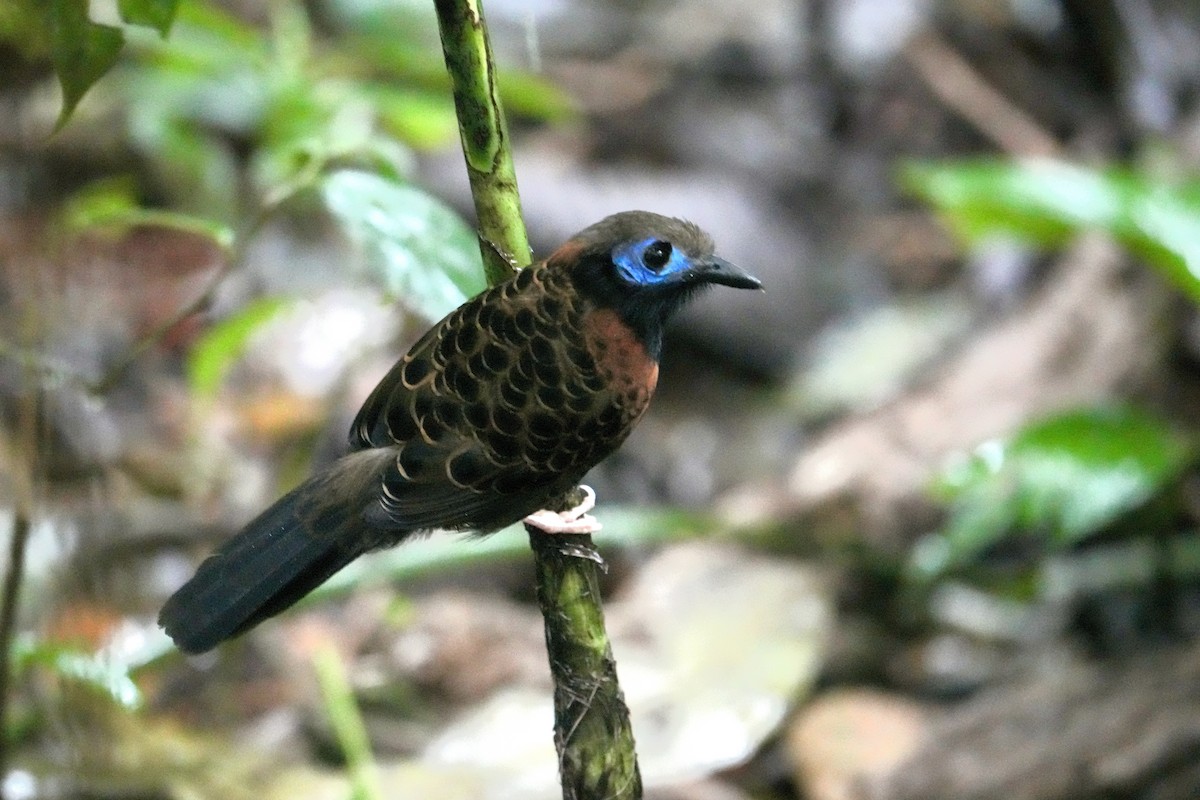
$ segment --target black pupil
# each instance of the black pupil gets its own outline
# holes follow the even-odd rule
[[[647,267],[656,271],[662,269],[670,259],[672,251],[672,247],[669,242],[661,241],[655,241],[646,248],[644,255],[644,261]]]

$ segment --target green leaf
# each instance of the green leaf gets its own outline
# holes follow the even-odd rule
[[[269,6],[270,14],[271,73],[278,79],[301,79],[313,77],[305,74],[305,69],[311,59],[313,46],[311,29],[307,12],[301,3],[274,3]]]
[[[476,235],[452,210],[428,194],[405,184],[376,175],[355,170],[340,170],[322,181],[322,195],[326,205],[352,240],[362,248],[369,271],[380,279],[387,290],[430,318],[438,319],[486,287]]]
[[[13,53],[27,63],[43,63],[51,54],[51,27],[47,15],[47,3],[43,0],[8,0],[0,4],[0,42]]]
[[[520,115],[554,122],[568,120],[576,115],[576,109],[569,95],[556,85],[537,75],[518,71],[504,70],[498,74],[497,83],[505,109]]]
[[[264,111],[260,127],[261,145],[254,158],[253,169],[256,181],[261,188],[269,206],[277,204],[293,194],[314,184],[320,177],[333,154],[336,139],[345,147],[350,136],[355,135],[357,145],[369,135],[369,126],[341,123],[339,132],[334,130],[334,111],[327,99],[320,96],[312,87],[298,82],[275,88]]]
[[[399,143],[377,132],[377,112],[366,93],[353,82],[331,79],[314,84],[308,81],[297,81],[274,92],[262,125],[263,144],[255,159],[254,170],[258,182],[264,189],[268,204],[275,204],[303,189],[311,187],[336,168],[358,168],[396,179],[412,169],[412,155]]]
[[[1040,244],[1056,244],[1082,230],[1091,228],[1105,230],[1145,259],[1194,300],[1200,301],[1200,186],[1196,182],[1173,185],[1123,169],[1096,170],[1053,160],[1004,161],[977,160],[951,164],[910,164],[902,169],[901,180],[909,189],[939,209],[959,233],[970,242],[999,234],[1024,238]]]
[[[62,128],[88,89],[116,63],[125,40],[121,29],[94,23],[88,18],[88,0],[50,0],[52,39],[52,59],[63,92],[63,105],[56,126],[56,131]]]
[[[178,6],[178,0],[118,0],[118,9],[122,20],[133,25],[139,25],[156,29],[162,37],[166,37],[174,20]]]
[[[179,7],[179,21],[187,23],[190,27],[203,32],[216,41],[223,42],[230,50],[229,56],[245,55],[249,52],[262,49],[262,37],[253,25],[245,22],[219,5],[211,2],[188,2]]]
[[[183,74],[193,79],[218,77],[221,72],[253,73],[259,75],[268,60],[266,41],[258,30],[219,8],[205,2],[190,2],[179,5],[170,40],[155,39],[139,42],[139,52],[145,56],[144,66]],[[235,84],[234,90],[242,88]]]
[[[422,148],[437,148],[455,140],[458,130],[452,99],[447,92],[436,93],[424,90],[406,90],[390,86],[375,85],[368,87],[368,95],[376,107],[383,126],[392,134],[415,147]]]
[[[67,200],[60,214],[60,218],[68,231],[78,232],[100,225],[117,216],[128,213],[137,208],[137,189],[134,180],[129,177],[114,177],[93,182],[76,193]]]
[[[95,182],[73,196],[64,207],[61,217],[67,231],[78,232],[94,228],[122,229],[141,226],[167,228],[208,238],[225,251],[232,247],[234,236],[232,229],[219,222],[178,212],[143,208],[137,205],[136,189],[132,180],[127,178],[113,178]]]
[[[70,646],[55,643],[37,642],[31,639],[24,639],[17,642],[14,654],[19,669],[26,669],[34,665],[44,666],[61,678],[88,686],[125,709],[136,710],[143,705],[143,695],[130,674],[130,665],[118,659],[108,657],[100,653],[93,653]]]
[[[964,564],[1015,531],[1040,533],[1051,547],[1065,547],[1095,534],[1124,515],[1139,508],[1177,479],[1196,457],[1193,443],[1173,432],[1161,419],[1133,408],[1119,407],[1070,412],[1030,424],[1007,441],[992,441],[980,446],[970,457],[946,469],[938,478],[934,490],[950,504],[950,516],[942,532],[919,543],[909,564],[915,576],[927,579]]]
[[[222,138],[189,121],[176,118],[151,101],[130,109],[129,117],[131,133],[145,157],[158,183],[172,197],[172,203],[184,211],[229,224],[241,220],[242,198],[239,194],[240,166],[228,143]]]
[[[251,337],[266,324],[292,305],[295,301],[289,298],[268,298],[261,299],[248,305],[239,312],[214,325],[198,340],[188,356],[187,365],[188,385],[194,397],[205,399],[215,396],[230,368],[244,352]]]

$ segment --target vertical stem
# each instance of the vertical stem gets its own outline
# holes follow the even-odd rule
[[[14,465],[14,527],[8,555],[8,567],[4,578],[3,593],[0,603],[0,800],[4,799],[4,784],[8,771],[8,701],[12,690],[11,681],[19,601],[24,576],[26,551],[31,529],[31,516],[33,505],[33,477],[36,473],[38,461],[37,450],[41,402],[40,388],[35,390],[22,399],[18,426],[19,442],[5,442],[5,437],[0,437],[0,444],[7,444],[7,460]],[[36,376],[29,375],[30,379],[36,387]]]
[[[371,750],[370,739],[342,660],[342,656],[334,646],[326,644],[313,655],[313,663],[326,712],[346,761],[353,788],[352,800],[381,800],[383,796],[377,767]]]
[[[642,785],[631,724],[616,673],[616,666],[605,627],[597,574],[598,559],[590,535],[550,535],[526,526],[535,556],[538,601],[544,616],[548,655],[554,682],[555,738],[564,800],[636,800],[642,796]]]
[[[4,798],[4,782],[8,769],[8,705],[18,604],[20,589],[23,579],[26,547],[31,526],[29,517],[23,509],[16,512],[12,539],[10,543],[8,558],[8,567],[4,580],[3,597],[0,601],[0,800]]]
[[[621,692],[605,627],[597,574],[599,559],[589,536],[554,536],[528,529],[534,555],[538,598],[544,620],[549,660],[555,688],[555,737],[564,800],[638,800],[643,793],[628,711]],[[511,263],[528,264],[532,260],[522,215],[506,128],[495,80],[494,64],[480,0],[435,0],[444,52],[453,87],[463,149],[483,243],[482,251],[490,285],[511,277]]]
[[[495,67],[480,0],[434,0],[448,72],[451,77],[461,140],[481,235],[486,244],[482,248],[488,282],[492,286],[511,277],[513,264],[528,265],[532,258],[522,214],[506,124],[495,79]]]

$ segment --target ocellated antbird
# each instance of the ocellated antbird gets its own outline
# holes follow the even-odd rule
[[[756,289],[761,282],[714,254],[712,240],[694,224],[641,211],[613,215],[577,234],[549,256],[464,304],[432,327],[389,372],[360,409],[349,436],[352,451],[281,498],[202,563],[195,575],[166,602],[158,621],[182,651],[203,652],[286,609],[362,553],[397,544],[418,533],[440,528],[490,533],[524,518],[549,532],[596,530],[584,506],[561,516],[540,509],[569,493],[590,469],[619,447],[644,413],[656,386],[664,324],[696,291],[713,284]]]

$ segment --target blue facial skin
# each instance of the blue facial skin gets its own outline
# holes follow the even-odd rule
[[[613,261],[624,280],[633,285],[640,286],[652,286],[667,283],[680,274],[687,271],[692,265],[686,254],[677,248],[673,248],[669,260],[657,271],[644,264],[644,254],[647,248],[658,240],[654,238],[650,238],[626,245],[613,252]]]

